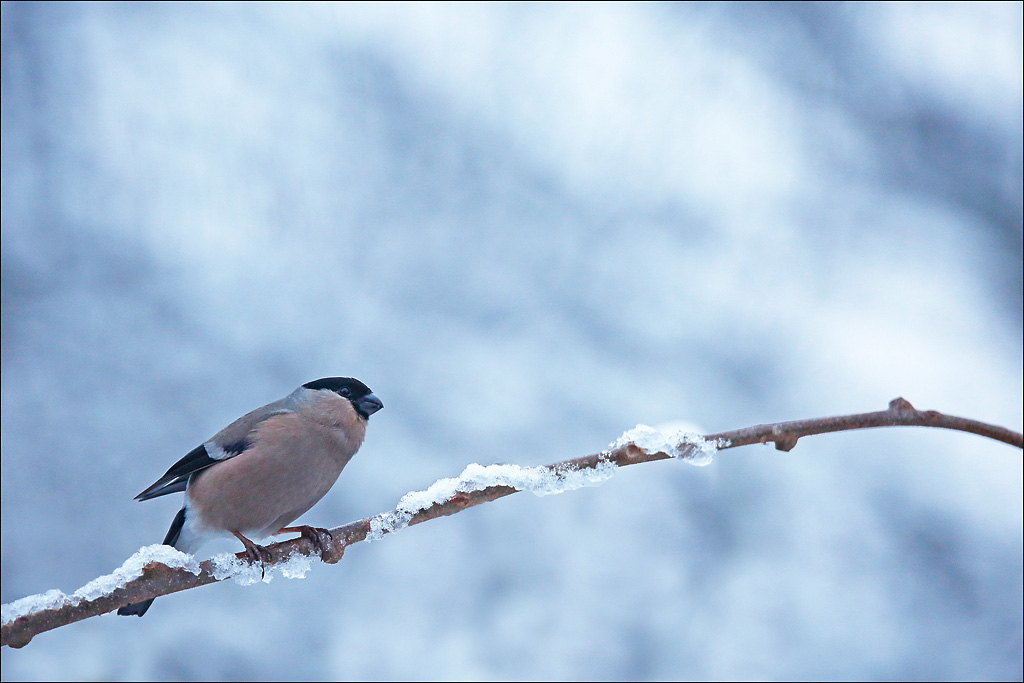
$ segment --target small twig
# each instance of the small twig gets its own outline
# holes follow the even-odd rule
[[[1024,435],[1005,428],[970,419],[947,415],[936,411],[918,411],[905,399],[899,397],[890,401],[888,410],[876,412],[778,423],[769,425],[761,425],[705,437],[709,440],[720,438],[728,438],[732,447],[752,444],[773,442],[778,450],[790,451],[800,437],[824,433],[891,426],[916,426],[940,428],[966,432],[990,438],[1024,449]]]
[[[719,450],[758,443],[774,443],[777,450],[790,451],[801,437],[824,433],[893,426],[916,426],[942,428],[972,433],[1024,449],[1024,435],[1008,429],[933,411],[917,411],[906,399],[896,398],[885,411],[768,424],[709,435],[704,439],[719,442]],[[146,566],[142,576],[109,594],[96,599],[36,612],[18,618],[2,626],[2,645],[16,648],[23,647],[37,634],[87,618],[106,613],[128,604],[216,582],[213,563],[208,560],[200,564],[199,574],[153,562]],[[601,461],[610,461],[619,467],[671,458],[664,452],[649,453],[631,442],[608,452],[581,457],[545,466],[552,471],[595,469]],[[485,489],[458,493],[447,500],[415,513],[407,525],[413,525],[452,514],[518,492],[510,486],[492,486]],[[370,533],[372,521],[379,515],[329,530],[333,538],[324,560],[332,563],[338,561],[347,546],[365,540]],[[307,556],[317,554],[310,538],[301,537],[266,546],[271,555],[266,564],[274,565],[298,553]],[[241,559],[246,558],[243,551],[235,556]]]

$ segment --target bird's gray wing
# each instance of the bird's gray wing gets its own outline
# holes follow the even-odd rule
[[[193,475],[219,462],[236,456],[246,451],[252,444],[251,435],[259,424],[274,415],[292,412],[281,400],[267,405],[246,414],[223,429],[208,441],[192,450],[178,461],[157,481],[135,497],[136,500],[142,501],[185,490],[189,479]]]

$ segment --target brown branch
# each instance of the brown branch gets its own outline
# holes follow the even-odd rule
[[[773,442],[778,450],[790,451],[801,437],[824,433],[893,426],[916,426],[942,428],[972,433],[1024,449],[1024,435],[1008,429],[933,411],[917,411],[906,399],[896,398],[885,411],[768,424],[709,435],[704,439],[719,442],[719,450],[758,443]],[[128,604],[216,582],[212,560],[201,563],[199,574],[153,562],[144,567],[142,576],[109,594],[96,599],[36,612],[20,617],[2,626],[2,645],[18,648],[24,646],[37,634],[90,617],[106,613]],[[649,453],[631,442],[608,452],[581,457],[545,466],[553,472],[593,469],[602,461],[609,461],[620,467],[645,462],[667,459],[671,456],[663,452]],[[458,493],[443,503],[437,503],[413,515],[407,525],[413,525],[444,516],[515,493],[518,489],[507,486],[492,486],[485,489]],[[330,563],[339,561],[346,547],[366,539],[376,516],[330,530],[334,540],[325,551],[324,561]],[[266,564],[274,565],[297,553],[308,556],[317,554],[310,539],[301,537],[267,546],[270,557]],[[245,552],[235,555],[240,559],[245,558]],[[384,516],[398,514],[397,510]]]
[[[936,411],[918,411],[906,400],[900,397],[890,401],[888,410],[876,412],[778,423],[769,425],[761,425],[704,437],[710,440],[718,438],[730,439],[731,447],[753,444],[773,442],[778,450],[787,451],[792,449],[800,437],[825,433],[861,429],[894,426],[916,426],[940,428],[966,432],[990,438],[1024,449],[1024,435],[1007,429],[970,419],[947,415]]]

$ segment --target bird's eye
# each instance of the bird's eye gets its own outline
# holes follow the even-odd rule
[[[346,398],[350,398],[351,396],[351,391],[350,389],[346,387],[347,388],[342,388],[337,391],[338,394]]]

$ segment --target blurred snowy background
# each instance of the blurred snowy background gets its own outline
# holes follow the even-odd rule
[[[598,451],[634,425],[688,419],[709,432],[778,420],[882,409],[890,399],[1022,428],[1022,4],[785,4],[609,5],[46,4],[2,3],[2,602],[54,588],[70,592],[164,535],[181,497],[138,504],[131,499],[183,454],[237,416],[321,375],[360,377],[387,405],[371,422],[365,447],[305,522],[332,526],[392,508],[401,495],[476,462],[545,463]],[[526,493],[352,549],[340,565],[259,586],[216,585],[159,600],[143,620],[104,616],[42,635],[21,651],[2,650],[3,679],[98,679],[987,679],[1022,677],[1022,453],[975,436],[907,429],[813,437],[786,455],[764,447],[728,451],[702,470],[671,461],[625,469],[603,486],[541,499]]]

